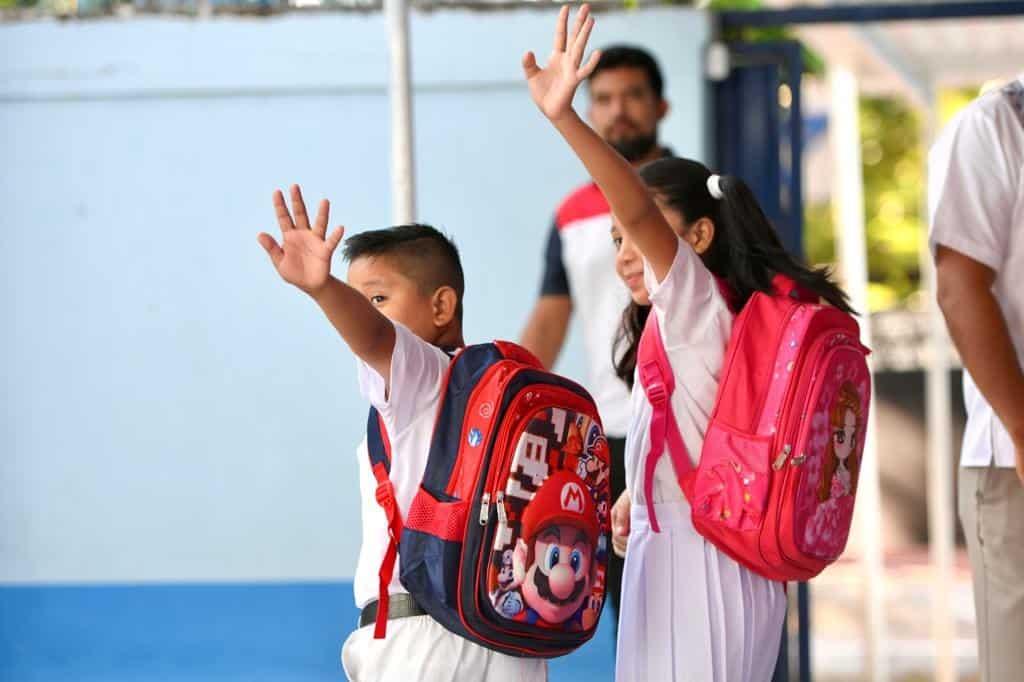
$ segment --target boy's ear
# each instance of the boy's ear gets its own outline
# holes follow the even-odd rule
[[[434,293],[432,300],[433,323],[438,327],[445,327],[456,319],[458,304],[458,296],[454,288],[448,286],[444,286],[437,289]]]
[[[687,234],[686,239],[691,245],[698,255],[703,255],[710,247],[715,235],[715,226],[713,221],[707,217],[703,217],[694,222]]]
[[[660,99],[658,106],[658,120],[661,121],[670,112],[671,107],[668,101],[664,99]]]

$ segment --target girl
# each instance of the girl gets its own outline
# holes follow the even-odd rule
[[[633,380],[637,343],[647,315],[653,310],[676,379],[671,404],[689,453],[699,453],[715,398],[733,317],[755,291],[771,291],[772,276],[780,272],[845,311],[850,311],[845,295],[829,280],[826,272],[806,269],[786,253],[748,188],[737,179],[715,176],[697,162],[668,158],[645,167],[640,175],[577,116],[571,105],[575,90],[596,66],[596,53],[583,66],[583,55],[594,22],[585,4],[567,32],[568,8],[562,8],[556,28],[553,52],[546,68],[539,68],[532,53],[525,54],[523,64],[533,100],[580,158],[610,203],[615,219],[612,235],[618,250],[616,270],[630,290],[633,302],[626,313],[617,368],[627,380]],[[629,533],[619,630],[616,678],[622,682],[638,680],[721,682],[757,682],[770,679],[775,665],[785,612],[783,585],[758,576],[724,555],[695,531],[669,457],[658,458],[652,499],[662,532],[651,531],[642,484],[652,410],[639,384],[633,381],[631,424],[626,445],[627,490],[612,515],[620,520],[614,543],[620,551]]]
[[[860,394],[852,382],[843,382],[828,414],[827,433],[828,443],[826,447],[825,462],[818,487],[818,499],[820,503],[816,508],[813,517],[805,528],[805,542],[809,545],[822,545],[830,546],[845,540],[845,532],[840,526],[841,520],[849,518],[853,511],[859,462],[856,454],[858,434],[862,432],[863,420]]]

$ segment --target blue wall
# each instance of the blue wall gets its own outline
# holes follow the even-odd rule
[[[364,421],[351,357],[310,302],[278,281],[254,237],[274,227],[269,194],[295,180],[311,200],[326,195],[350,231],[388,225],[390,218],[386,32],[379,14],[318,14],[267,19],[147,19],[0,25],[0,134],[4,267],[0,269],[2,409],[0,413],[0,586],[1,657],[35,650],[28,640],[89,607],[88,591],[39,591],[51,585],[176,584],[287,585],[295,608],[319,589],[329,590],[329,610],[347,603],[359,540],[355,447]],[[553,19],[551,12],[480,13],[440,11],[415,16],[412,25],[420,218],[449,230],[460,244],[467,269],[467,338],[516,337],[537,288],[543,239],[557,200],[584,178],[583,170],[534,109],[520,80],[519,57],[526,48],[546,52]],[[662,135],[679,153],[699,156],[704,149],[700,57],[707,34],[706,19],[693,11],[669,9],[599,15],[596,44],[627,40],[648,45],[662,61],[673,106]],[[574,337],[560,369],[580,375],[580,345]],[[307,631],[338,645],[342,635],[312,618]],[[121,587],[101,589],[111,600],[164,599],[157,592],[119,597]],[[149,609],[120,611],[126,633]],[[54,655],[77,638],[67,632],[46,644]],[[209,593],[169,587],[200,607]],[[29,610],[38,628],[19,628]],[[253,620],[241,607],[237,624]]]

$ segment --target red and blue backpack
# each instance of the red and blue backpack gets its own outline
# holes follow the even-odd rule
[[[594,636],[604,600],[610,525],[609,451],[594,401],[580,385],[546,371],[528,351],[514,344],[501,341],[465,347],[454,356],[445,379],[423,478],[405,519],[401,517],[389,477],[390,447],[382,418],[371,408],[367,435],[371,466],[378,484],[376,498],[387,514],[390,542],[380,573],[380,592],[375,637],[382,638],[386,633],[388,589],[398,556],[401,582],[424,611],[452,632],[485,647],[513,656],[550,658],[571,652]]]

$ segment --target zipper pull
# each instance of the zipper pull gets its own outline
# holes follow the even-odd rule
[[[495,502],[499,521],[502,526],[508,526],[508,518],[504,503],[504,499],[505,495],[503,491],[498,491],[496,495]]]
[[[490,493],[484,493],[481,499],[479,522],[482,526],[488,525],[489,515]]]
[[[786,444],[778,456],[772,464],[772,468],[777,471],[781,469],[785,462],[786,458],[790,455],[792,448],[790,444]]]

